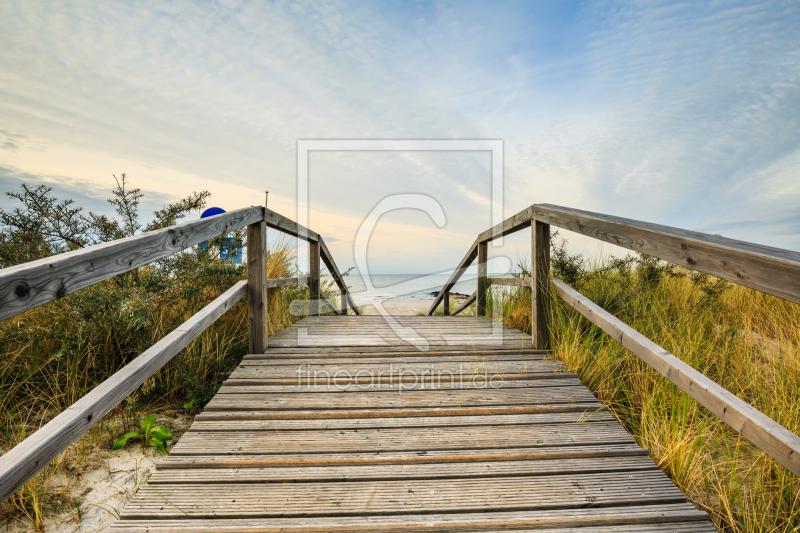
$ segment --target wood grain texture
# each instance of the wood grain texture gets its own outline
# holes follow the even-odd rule
[[[309,277],[295,277],[293,278],[278,278],[266,279],[265,286],[268,288],[275,288],[287,286],[292,286],[307,285],[309,282]]]
[[[590,321],[595,324],[682,390],[796,475],[800,475],[800,438],[747,403],[734,395],[604,310],[560,280],[552,280],[556,293],[566,302]]]
[[[264,209],[264,219],[268,227],[310,242],[318,242],[319,238],[319,234],[276,212],[270,209]]]
[[[531,301],[531,333],[534,340],[534,345],[537,349],[550,350],[549,308],[550,309],[548,298],[550,283],[550,225],[534,219],[531,224],[531,242],[532,272],[531,286],[532,290]]]
[[[502,236],[508,235],[527,228],[533,218],[533,210],[535,206],[530,206],[493,227],[479,234],[477,238],[478,242],[486,243]]]
[[[320,314],[321,304],[320,269],[320,249],[319,242],[309,241],[309,301],[310,305],[308,315],[315,316]]]
[[[514,286],[525,287],[531,287],[531,282],[530,278],[526,278],[512,277],[508,278],[504,277],[489,277],[485,278],[490,285]]]
[[[546,204],[533,206],[535,218],[540,221],[655,257],[688,268],[695,270],[789,300],[800,303],[800,252],[785,250],[667,226]]]
[[[486,242],[479,242],[477,246],[478,264],[476,287],[476,316],[482,317],[486,316],[487,292],[489,285],[487,277],[488,246]]]
[[[268,343],[267,276],[267,260],[266,225],[263,220],[247,226],[247,276],[249,349],[250,353],[265,353]]]
[[[452,314],[453,316],[457,315],[462,312],[475,302],[477,297],[477,291],[471,294],[461,305],[454,310]]]
[[[105,381],[99,385],[36,432],[0,458],[0,502],[4,500],[101,419],[105,415],[212,324],[247,293],[247,281],[241,281]]]
[[[530,337],[510,330],[508,344],[482,350],[473,343],[502,326],[485,317],[396,317],[398,323],[429,339],[457,339],[425,353],[405,345],[381,316],[317,316],[304,318],[274,337],[288,346],[271,346],[266,353],[247,356],[161,463],[147,485],[127,504],[112,531],[182,532],[241,531],[299,532],[344,531],[409,531],[472,532],[527,531],[609,533],[613,531],[712,532],[706,515],[696,510],[617,421],[576,378],[545,351],[529,349]],[[306,374],[329,373],[343,388],[313,385]],[[329,344],[310,347],[296,346],[302,332]],[[439,384],[431,379],[440,369],[453,377]],[[493,386],[473,381],[488,376],[502,376]],[[377,337],[385,340],[386,346],[358,346]]]
[[[262,207],[250,207],[98,245],[7,268],[0,270],[0,319],[7,318],[52,301],[109,278],[135,269],[207,240],[260,221],[264,217]]]
[[[614,472],[596,476],[579,474],[566,476],[522,477],[511,480],[501,477],[479,477],[472,480],[457,479],[435,480],[371,481],[205,485],[160,483],[157,494],[149,484],[140,488],[136,498],[127,504],[124,511],[127,519],[140,519],[156,516],[160,518],[184,518],[185,514],[197,518],[291,517],[363,515],[365,510],[378,515],[407,513],[462,512],[481,509],[487,512],[544,510],[559,508],[561,502],[572,500],[598,507],[627,505],[629,494],[636,493],[638,505],[654,504],[685,503],[687,499],[661,471],[632,471],[622,473]]]
[[[715,533],[716,529],[708,522],[707,515],[687,502],[657,505],[633,505],[607,508],[597,507],[504,512],[481,512],[442,514],[422,514],[411,512],[398,516],[384,515],[340,517],[286,518],[271,518],[267,521],[255,519],[213,519],[205,520],[196,518],[123,520],[112,525],[111,531],[118,533],[198,533],[214,532],[263,533],[377,532],[388,533],[412,532],[449,533],[515,531],[521,533],[615,533]]]

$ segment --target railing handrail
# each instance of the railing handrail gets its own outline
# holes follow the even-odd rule
[[[298,237],[318,247],[323,261],[342,292],[342,313],[346,314],[348,299],[355,312],[359,312],[329,251],[320,235],[273,211],[262,207],[250,207],[50,257],[0,270],[0,320],[19,314],[120,274],[128,272],[215,237],[246,227],[248,232],[248,279],[240,281],[155,344],[0,458],[0,501],[4,501],[162,367],[247,294],[251,353],[264,352],[267,344],[267,323],[266,292],[268,288],[305,284],[319,286],[319,269],[305,277],[266,279],[266,226]],[[320,292],[312,311],[319,312],[320,303],[341,314]]]
[[[441,302],[444,289],[449,291],[477,257],[477,250],[480,245],[530,227],[533,221],[555,226],[651,256],[795,302],[800,304],[800,252],[792,251],[679,228],[548,204],[534,204],[491,228],[480,233],[433,303],[428,313],[432,314]]]
[[[311,242],[321,242],[320,235],[271,210],[258,206],[254,206],[172,226],[0,269],[0,320],[6,319],[113,277],[136,269],[211,239],[264,220],[268,227]],[[331,254],[322,240],[322,255],[323,261],[342,292],[346,294],[352,308],[356,307]]]
[[[427,315],[432,315],[447,293],[476,258],[480,261],[476,295],[479,315],[483,314],[480,303],[487,285],[494,284],[530,286],[532,293],[532,335],[540,349],[549,344],[549,328],[543,306],[551,287],[568,304],[615,339],[649,365],[796,475],[800,476],[800,437],[790,431],[668,352],[589,300],[560,280],[549,281],[549,229],[552,225],[617,245],[791,301],[800,303],[800,253],[699,232],[547,204],[534,204],[479,235],[435,299]],[[532,228],[532,256],[530,281],[519,278],[504,281],[486,276],[486,246],[489,241],[527,228]],[[462,305],[456,312],[462,311],[466,306]]]

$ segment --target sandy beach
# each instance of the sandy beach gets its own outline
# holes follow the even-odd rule
[[[431,297],[430,299],[406,299],[388,300],[384,301],[383,306],[391,315],[406,316],[413,316],[421,313],[425,315],[434,301]],[[363,315],[379,315],[377,309],[372,305],[366,305],[361,308]],[[460,303],[464,299],[457,297],[452,297],[452,300]]]

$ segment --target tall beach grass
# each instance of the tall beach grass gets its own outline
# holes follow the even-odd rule
[[[592,262],[568,253],[563,241],[553,253],[553,273],[609,312],[792,431],[800,434],[800,305],[641,256],[622,259],[610,257]],[[550,317],[554,357],[566,363],[607,407],[697,506],[707,511],[721,531],[743,533],[786,533],[800,531],[800,480],[560,300],[551,293]],[[510,326],[530,333],[530,290],[500,287],[490,290],[488,312]],[[522,260],[516,275],[529,276],[529,266]]]

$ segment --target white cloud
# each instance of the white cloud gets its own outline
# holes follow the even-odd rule
[[[800,228],[792,210],[800,198],[796,163],[800,142],[800,45],[795,37],[800,18],[797,4],[776,2],[695,4],[591,2],[577,10],[565,4],[439,2],[435,4],[262,2],[170,3],[144,0],[136,3],[50,2],[0,4],[0,166],[31,175],[64,177],[106,187],[111,173],[127,172],[144,188],[174,198],[207,187],[215,201],[229,207],[263,202],[263,190],[270,189],[270,204],[292,217],[295,191],[295,146],[297,139],[352,138],[503,138],[505,146],[506,214],[511,214],[533,202],[550,202],[719,233],[720,228],[739,236],[790,248],[800,247]],[[312,219],[320,232],[330,231],[345,245],[348,231],[386,194],[415,191],[431,194],[443,204],[449,222],[445,230],[432,230],[413,213],[393,213],[385,227],[404,227],[412,248],[399,256],[378,245],[373,251],[377,262],[402,271],[432,271],[449,265],[420,266],[427,258],[456,262],[476,233],[488,226],[488,162],[483,155],[414,154],[312,156]],[[440,238],[423,239],[425,232],[441,231]]]

